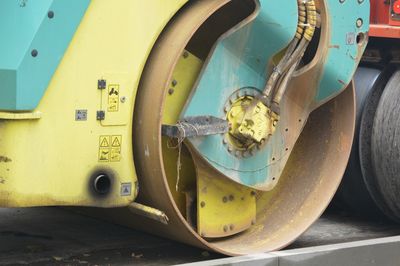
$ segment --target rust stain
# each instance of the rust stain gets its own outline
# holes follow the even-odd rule
[[[6,162],[4,163],[12,162],[12,160],[6,156],[0,156],[0,162]]]
[[[329,45],[329,49],[333,49],[331,48],[336,49],[340,49],[340,45]]]
[[[343,85],[346,86],[346,83],[342,80],[339,79],[338,82]]]

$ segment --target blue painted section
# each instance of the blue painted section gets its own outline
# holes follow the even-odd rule
[[[39,103],[77,28],[91,0],[42,0],[38,1],[16,0],[1,0],[0,5],[0,35],[2,40],[0,44],[0,110],[15,111],[33,110]],[[47,17],[49,10],[54,12],[54,18]],[[31,53],[34,49],[38,51],[37,57],[33,57]]]
[[[297,1],[289,0],[260,0],[260,8],[257,18],[251,23],[243,26],[228,33],[220,39],[204,68],[189,102],[183,112],[182,117],[205,115],[210,115],[225,119],[224,106],[229,96],[240,88],[247,87],[254,87],[261,91],[263,90],[270,72],[271,62],[272,57],[286,47],[293,38],[296,30],[298,14]],[[368,32],[369,1],[364,1],[361,9],[357,0],[345,1],[345,4],[340,4],[338,0],[328,0],[328,12],[332,15],[330,19],[332,31],[330,44],[337,48],[331,48],[326,61],[324,71],[321,76],[321,84],[316,93],[316,97],[320,101],[337,94],[345,88],[350,81],[357,66],[358,47],[357,43],[347,44],[346,33]],[[249,186],[264,186],[271,182],[275,174],[280,174],[283,169],[279,163],[271,164],[271,155],[284,150],[285,144],[284,134],[277,131],[265,147],[250,158],[238,158],[228,152],[227,148],[223,143],[223,135],[210,136],[189,139],[193,146],[211,165],[223,174],[240,183]],[[355,23],[359,17],[363,18],[365,24],[359,30]]]
[[[262,91],[265,85],[267,74],[270,70],[270,63],[274,55],[284,49],[294,37],[297,28],[298,12],[297,2],[292,0],[283,0],[279,1],[265,0],[260,2],[261,6],[257,17],[252,23],[248,24],[233,32],[229,33],[221,39],[205,69],[189,104],[183,114],[185,116],[210,115],[225,118],[224,105],[229,96],[240,88],[245,87],[254,87]],[[272,149],[264,149],[251,158],[239,159],[229,153],[222,141],[222,136],[218,135],[201,138],[190,139],[195,148],[218,170],[228,176],[249,186],[264,183],[268,177],[268,162]],[[280,145],[285,141],[282,139]]]
[[[330,23],[332,30],[332,34],[330,44],[330,50],[324,67],[324,71],[316,98],[317,102],[321,102],[336,95],[344,89],[350,82],[359,63],[360,49],[359,45],[357,45],[355,37],[360,33],[365,33],[369,31],[369,19],[370,5],[369,1],[364,1],[361,4],[357,1],[346,1],[342,3],[332,0],[328,2],[328,11],[331,12]],[[363,21],[363,26],[359,28],[356,23],[360,17]],[[366,44],[365,42],[361,51],[364,51]]]

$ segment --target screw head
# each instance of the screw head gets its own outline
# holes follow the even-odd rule
[[[363,25],[363,21],[360,17],[358,20],[357,18],[356,24],[358,28],[362,27]]]
[[[53,11],[49,11],[48,14],[47,14],[49,19],[55,18],[54,17],[54,12]]]
[[[31,56],[33,57],[37,57],[38,55],[38,51],[35,49],[34,48],[31,52]]]
[[[204,208],[206,204],[203,200],[200,204],[201,208]]]
[[[174,89],[170,88],[168,91],[169,95],[172,95],[174,93]]]
[[[121,103],[125,103],[126,101],[126,97],[124,96],[123,95],[120,99]]]

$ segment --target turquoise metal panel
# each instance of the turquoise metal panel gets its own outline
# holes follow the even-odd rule
[[[217,117],[225,118],[224,108],[225,102],[231,94],[244,87],[253,87],[262,91],[266,83],[267,74],[270,70],[272,57],[285,48],[294,37],[297,28],[298,14],[297,1],[289,0],[274,1],[270,0],[262,0],[260,5],[257,17],[253,22],[247,23],[223,36],[216,47],[196,87],[189,104],[182,116],[212,115]],[[249,186],[265,183],[267,179],[273,179],[268,173],[270,171],[268,161],[271,156],[272,147],[264,149],[251,158],[243,158],[239,159],[230,153],[224,145],[222,140],[223,136],[218,135],[201,138],[194,138],[190,139],[195,148],[199,150],[203,157],[207,159],[209,163],[221,172]],[[284,144],[283,136],[276,134],[280,139],[274,142],[280,149]]]
[[[357,35],[361,33],[367,33],[369,30],[369,20],[370,4],[368,0],[360,1],[344,1],[344,3],[332,0],[328,2],[328,11],[331,15],[329,21],[332,32],[330,43],[330,50],[324,67],[324,71],[316,99],[318,102],[322,102],[340,93],[350,82],[358,65],[360,57],[366,46],[366,41],[361,48],[357,43]],[[360,27],[357,26],[357,20],[361,18],[364,24]]]
[[[37,107],[82,18],[91,0],[42,0],[38,1],[14,0],[1,0],[0,5],[0,35],[3,39],[0,43],[0,110],[15,111],[32,110]],[[36,56],[31,55],[33,50],[38,51]],[[49,14],[50,10],[53,15]]]
[[[255,20],[250,23],[244,23],[239,27],[232,30],[221,38],[207,61],[184,111],[182,117],[205,115],[210,115],[225,119],[224,107],[228,97],[241,88],[248,87],[253,87],[260,91],[264,89],[272,65],[271,61],[274,55],[284,49],[293,38],[296,30],[298,14],[297,1],[291,0],[274,1],[270,0],[259,0],[260,8]],[[339,94],[349,83],[355,71],[365,46],[361,46],[356,43],[356,37],[359,32],[368,33],[369,1],[345,1],[344,5],[337,0],[327,0],[327,6],[330,25],[323,25],[330,27],[330,50],[326,58],[324,70],[320,77],[320,85],[315,94],[316,103],[325,101],[329,98]],[[286,143],[285,135],[277,131],[268,142],[265,147],[250,158],[238,158],[229,152],[223,142],[223,135],[219,135],[188,139],[193,147],[218,171],[236,181],[248,186],[265,188],[265,184],[271,184],[274,177],[278,177],[282,172],[284,165],[277,161],[289,154],[285,152]],[[357,27],[356,22],[358,18],[364,18],[362,27]],[[274,163],[271,159],[274,155],[277,159]]]

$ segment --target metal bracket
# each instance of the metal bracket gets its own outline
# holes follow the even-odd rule
[[[173,138],[186,138],[204,136],[222,134],[229,132],[229,124],[226,120],[218,118],[211,116],[198,116],[194,117],[187,117],[181,120],[175,125],[162,125],[162,135],[167,136]]]

